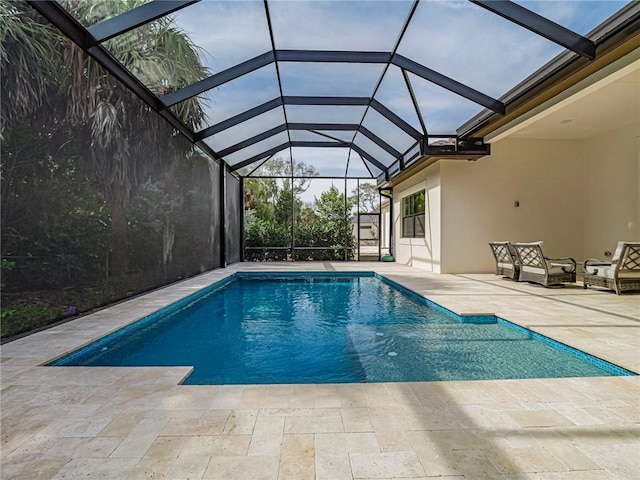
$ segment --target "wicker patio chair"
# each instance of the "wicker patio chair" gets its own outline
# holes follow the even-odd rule
[[[584,288],[586,289],[589,285],[602,287],[615,290],[616,294],[620,295],[623,291],[640,290],[640,242],[628,242],[620,241],[610,262],[603,262],[596,259],[589,259],[584,262]]]
[[[520,267],[516,252],[511,243],[512,242],[505,241],[501,242],[491,242],[489,243],[496,262],[496,274],[517,281],[520,273]]]
[[[567,257],[553,259],[545,257],[542,250],[542,242],[536,242],[534,243],[517,243],[513,244],[517,254],[520,264],[520,271],[519,280],[540,284],[546,287],[558,284],[576,282],[576,262],[573,258]]]

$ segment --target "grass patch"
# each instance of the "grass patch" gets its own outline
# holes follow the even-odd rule
[[[114,283],[81,287],[71,287],[55,290],[12,292],[5,289],[1,290],[0,337],[4,339],[50,325],[64,319],[100,308],[159,287],[167,283],[151,276],[137,275],[122,279]]]
[[[50,325],[66,318],[104,306],[126,297],[131,292],[123,292],[119,289],[105,287],[103,288],[78,288],[58,290],[12,293],[2,292],[2,304],[0,328],[0,334],[3,339],[36,329]]]

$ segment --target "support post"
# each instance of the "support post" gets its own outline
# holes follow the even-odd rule
[[[381,256],[382,251],[382,247],[381,245],[382,241],[382,236],[381,232],[382,228],[382,213],[381,206],[382,196],[380,190],[378,190],[379,195],[378,210],[378,222],[377,226],[378,246],[378,259],[380,262],[382,255]]]
[[[226,224],[227,220],[226,211],[226,184],[227,166],[225,162],[221,162],[220,171],[220,179],[219,183],[220,197],[220,236],[221,240],[220,249],[220,268],[226,268],[227,264],[227,248],[226,244],[227,240],[226,235]]]
[[[291,260],[294,261],[295,257],[295,203],[294,180],[294,162],[293,157],[291,151],[291,177],[290,179],[291,183],[290,187],[291,191]]]
[[[347,179],[345,176],[344,181],[344,202],[345,218],[348,214],[347,209]],[[348,262],[348,252],[349,246],[348,237],[344,236],[346,237],[343,239],[344,245],[344,260]]]
[[[245,177],[240,177],[240,241],[241,239],[240,261],[243,262],[245,261],[245,204],[246,200],[245,195]]]
[[[357,258],[360,262],[360,209],[359,211],[360,205],[360,181],[361,180],[357,179],[357,188],[356,203],[357,225]]]
[[[389,251],[390,255],[395,257],[395,251],[394,222],[395,224],[394,217],[394,204],[393,193],[390,199],[390,215],[389,228],[390,232],[389,247]]]

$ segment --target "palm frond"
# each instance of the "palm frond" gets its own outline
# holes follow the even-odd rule
[[[60,64],[59,45],[62,38],[58,31],[38,17],[32,10],[22,4],[2,0],[0,4],[0,76],[2,101],[2,114],[0,118],[0,135],[14,124],[16,120],[32,112],[40,107],[52,84],[56,83],[58,68]]]

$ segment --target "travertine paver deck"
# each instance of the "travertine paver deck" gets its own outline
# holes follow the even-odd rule
[[[560,289],[547,289],[503,280],[494,275],[433,275],[413,268],[383,263],[320,263],[242,264],[214,271],[1,346],[2,479],[65,479],[76,478],[133,479],[316,479],[320,480],[405,478],[490,479],[538,479],[615,480],[640,478],[640,377],[618,377],[415,383],[231,386],[179,386],[191,368],[42,367],[38,366],[230,274],[240,270],[374,270],[458,313],[493,313],[635,371],[640,371],[640,293],[618,295],[598,289],[583,290],[580,284]]]

